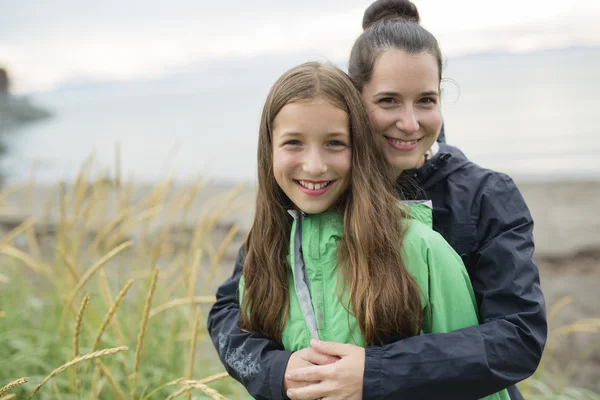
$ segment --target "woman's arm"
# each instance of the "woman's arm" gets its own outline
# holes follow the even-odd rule
[[[471,279],[476,296],[481,299],[480,312],[481,325],[458,329],[466,322],[452,316],[460,316],[460,310],[453,310],[451,314],[445,316],[437,312],[439,308],[446,309],[449,304],[439,304],[448,298],[467,310],[467,314],[472,313],[472,299],[465,298],[465,288],[460,289],[460,279],[464,279],[464,274],[436,275],[429,288],[433,309],[430,331],[459,329],[448,333],[433,333],[412,337],[381,347],[367,347],[365,351],[364,374],[361,397],[366,400],[396,398],[407,399],[473,399],[485,397],[515,384],[531,375],[539,363],[546,339],[547,329],[544,300],[539,284],[538,268],[533,261],[532,220],[525,202],[511,179],[497,174],[481,198],[481,218],[479,222],[480,246]],[[308,374],[316,383],[335,374],[332,366],[304,368],[292,373],[292,377],[304,380]],[[296,398],[301,399],[306,390],[301,390]],[[315,398],[322,397],[323,393],[312,392]],[[457,256],[453,251],[449,259]],[[445,242],[439,246],[449,246]]]
[[[496,174],[481,198],[479,229],[479,249],[476,254],[471,279],[474,291],[480,302],[480,326],[474,326],[447,333],[435,333],[410,338],[382,347],[367,347],[366,352],[363,399],[393,398],[400,395],[402,399],[467,398],[480,398],[511,386],[531,375],[538,366],[546,340],[547,330],[544,298],[540,287],[538,269],[532,258],[534,248],[532,235],[533,221],[524,200],[512,180],[504,175]]]
[[[474,273],[471,278],[476,296],[481,299],[480,310],[481,325],[465,328],[449,333],[433,333],[410,338],[381,347],[367,347],[365,353],[363,392],[363,399],[382,399],[400,395],[402,399],[467,398],[481,398],[513,385],[531,375],[539,363],[546,339],[547,329],[544,300],[539,284],[539,271],[533,260],[533,221],[523,198],[510,178],[500,174],[484,193],[481,200],[481,216],[488,216],[479,220],[480,246],[476,256]],[[252,343],[262,350],[248,352],[263,365],[277,357],[269,354],[283,352],[267,340],[239,331],[239,307],[237,303],[237,280],[235,271],[229,289],[234,291],[227,302],[219,298],[209,317],[209,331],[223,361],[228,351],[235,351],[237,342],[242,346]],[[248,389],[256,387],[268,395],[269,380],[275,385],[276,381],[266,379],[246,382],[228,366],[228,371]],[[223,330],[234,332],[234,340],[226,341],[222,347],[218,346],[218,333]],[[246,335],[247,343],[238,335]]]
[[[255,399],[282,399],[282,384],[284,374],[291,352],[285,351],[277,344],[268,339],[240,330],[240,310],[238,300],[238,287],[242,272],[242,268],[244,261],[244,252],[242,247],[238,253],[232,276],[219,287],[216,295],[217,299],[210,312],[207,323],[207,328],[218,354],[228,373],[243,385]]]

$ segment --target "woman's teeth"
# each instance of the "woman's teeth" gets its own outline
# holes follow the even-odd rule
[[[325,182],[321,183],[315,183],[304,181],[298,181],[298,183],[304,187],[309,189],[310,190],[318,190],[323,188],[329,185],[332,181]]]
[[[394,144],[396,144],[402,146],[410,146],[415,144],[419,141],[418,140],[406,141],[398,139],[390,138],[388,137],[387,139]]]

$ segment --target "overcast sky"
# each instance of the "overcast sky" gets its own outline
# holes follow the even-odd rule
[[[29,0],[9,1],[0,5],[0,66],[7,66],[13,78],[13,91],[23,93],[56,89],[68,84],[87,82],[146,80],[174,73],[189,66],[227,58],[273,56],[300,53],[316,58],[334,61],[346,60],[354,39],[360,34],[362,15],[371,0],[305,0],[293,2],[282,0],[173,0],[169,2],[154,0],[105,0],[100,2]],[[538,49],[578,46],[600,46],[600,0],[416,0],[424,26],[438,37],[445,55],[450,57],[485,51],[530,51]]]

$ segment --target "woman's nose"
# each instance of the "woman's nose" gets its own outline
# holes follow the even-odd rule
[[[406,107],[399,113],[398,118],[396,122],[396,127],[402,131],[409,134],[419,131],[419,123],[417,119],[416,113],[414,111],[412,107]]]

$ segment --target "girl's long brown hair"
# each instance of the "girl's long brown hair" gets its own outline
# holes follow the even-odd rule
[[[275,117],[286,104],[320,98],[330,102],[349,114],[352,158],[350,186],[334,206],[343,213],[344,236],[338,247],[340,282],[349,295],[348,309],[355,315],[362,334],[368,344],[382,344],[404,337],[418,335],[422,322],[420,291],[416,282],[405,269],[401,253],[403,230],[402,219],[408,218],[406,211],[398,207],[398,201],[394,194],[394,175],[372,131],[367,114],[358,91],[344,72],[333,65],[310,62],[293,68],[280,77],[271,90],[264,106],[260,125],[258,149],[258,190],[253,224],[245,243],[246,255],[243,272],[245,286],[242,301],[242,328],[259,334],[281,344],[281,334],[288,317],[289,299],[288,287],[291,271],[287,261],[290,245],[292,218],[287,212],[293,205],[277,184],[273,172],[272,128]]]

